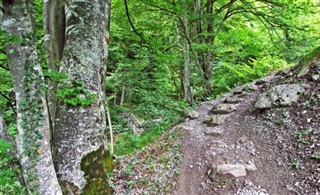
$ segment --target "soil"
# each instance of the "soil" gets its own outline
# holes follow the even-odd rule
[[[194,119],[187,119],[182,123],[174,128],[170,133],[166,134],[156,143],[133,155],[120,157],[118,161],[118,167],[111,181],[115,186],[115,194],[164,194],[187,195],[206,194],[211,195],[256,195],[269,194],[276,195],[305,194],[316,195],[320,194],[320,119],[320,79],[316,80],[313,76],[320,74],[319,58],[309,64],[309,72],[302,76],[298,77],[298,67],[276,73],[254,82],[242,86],[223,96],[211,101],[202,103],[195,111],[200,115]],[[259,95],[270,87],[286,83],[299,83],[307,89],[301,96],[298,102],[288,107],[279,107],[266,110],[258,110],[253,106]],[[215,115],[212,111],[213,107],[224,103],[227,97],[238,97],[240,102],[234,103],[235,111],[223,114],[227,117],[221,125],[211,126],[205,123],[207,117]],[[247,175],[239,178],[230,175],[223,175],[217,172],[217,166],[223,164],[255,164],[257,170],[247,171]],[[128,169],[129,166],[132,173],[126,174],[122,171]]]

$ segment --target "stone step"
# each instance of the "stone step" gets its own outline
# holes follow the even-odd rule
[[[222,124],[225,120],[228,115],[210,115],[208,116],[207,116],[204,122],[205,123],[209,126],[217,126]]]
[[[213,107],[211,111],[214,114],[228,114],[236,110],[235,104],[221,103],[223,104],[219,104]]]
[[[226,97],[224,101],[224,103],[232,104],[236,104],[241,102],[242,100],[240,97],[236,96],[232,96],[230,97]]]
[[[204,133],[207,135],[214,136],[218,136],[223,135],[224,132],[223,129],[210,128],[206,128]]]

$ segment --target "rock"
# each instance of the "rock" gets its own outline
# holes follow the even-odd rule
[[[235,104],[242,102],[241,101],[241,99],[240,98],[236,96],[231,96],[233,97],[227,97],[224,101],[224,103]]]
[[[244,165],[246,170],[249,171],[256,171],[257,169],[257,168],[253,162],[249,162],[248,164]]]
[[[266,83],[267,82],[263,80],[259,80],[255,82],[255,85],[262,85]]]
[[[236,110],[235,107],[235,105],[233,104],[220,104],[216,105],[214,108],[213,106],[212,112],[216,114],[227,114],[232,112]]]
[[[320,75],[315,74],[317,75],[312,75],[312,79],[315,81],[319,80]]]
[[[247,94],[243,91],[242,91],[236,90],[238,91],[234,91],[233,94],[236,95],[240,95]]]
[[[120,114],[126,121],[128,126],[131,128],[134,133],[135,134],[139,136],[143,133],[144,130],[143,126],[144,128],[144,123],[137,118],[133,113],[129,113],[125,112]]]
[[[222,135],[224,131],[221,129],[206,129],[205,132],[206,135],[211,135],[215,136]]]
[[[221,164],[223,165],[218,165],[217,168],[217,173],[225,175],[223,174],[230,174],[235,177],[238,178],[238,177],[242,177],[247,175],[246,170],[244,165],[238,164]]]
[[[205,123],[209,126],[215,126],[220,125],[225,121],[226,117],[226,115],[214,115],[212,116],[207,116],[206,120],[205,118]]]
[[[282,85],[278,85],[274,87],[271,88],[259,96],[257,102],[255,103],[255,107],[259,109],[269,109],[273,107],[277,107],[290,106],[292,103],[297,101],[301,93],[302,94],[304,90],[304,88],[299,85],[295,84],[284,84]]]
[[[197,119],[199,117],[199,113],[195,111],[189,111],[188,113],[188,117],[191,119]]]
[[[309,71],[309,67],[307,66],[306,66],[302,68],[298,74],[298,78],[305,76]]]
[[[280,71],[286,75],[288,75],[290,73],[291,69],[289,68],[287,68]]]

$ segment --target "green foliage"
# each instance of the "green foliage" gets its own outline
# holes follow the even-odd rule
[[[16,167],[17,164],[11,153],[8,152],[13,149],[12,144],[3,140],[4,139],[0,139],[0,194],[16,195],[17,194],[21,195],[22,194],[26,194],[25,190],[24,189],[21,185],[17,177],[17,174],[19,174],[19,170],[17,166]]]
[[[67,77],[68,79],[68,74],[61,72],[57,72],[59,71],[52,69],[47,70],[49,71],[44,71],[44,76],[48,77],[50,80],[56,83],[60,83],[64,81],[66,81]]]
[[[267,75],[269,73],[276,70],[287,67],[289,66],[286,61],[278,58],[269,56],[265,56],[264,58],[258,60],[254,60],[249,64],[234,65],[226,62],[224,63],[219,63],[216,68],[214,74],[215,91],[215,95],[221,94],[231,90],[233,88],[252,81]]]
[[[97,95],[97,94],[92,93],[88,90],[85,87],[85,85],[83,81],[77,79],[72,83],[68,82],[70,83],[65,84],[61,87],[57,89],[57,96],[62,99],[64,103],[74,106],[87,106],[94,102],[94,100]]]
[[[156,140],[159,136],[163,134],[170,125],[174,122],[178,120],[182,117],[189,106],[186,102],[182,101],[177,101],[165,95],[161,95],[158,91],[158,93],[140,89],[142,90],[138,91],[132,95],[140,101],[134,103],[136,104],[128,105],[132,108],[125,110],[127,111],[134,110],[134,114],[145,120],[143,128],[144,128],[145,132],[140,136],[133,134],[131,130],[125,125],[125,121],[119,117],[118,117],[123,109],[119,109],[118,112],[114,112],[118,106],[110,108],[114,111],[111,114],[113,121],[114,128],[116,133],[121,133],[120,137],[116,138],[115,149],[115,154],[120,155],[129,154],[133,152],[142,148],[151,142]],[[158,118],[158,122],[153,121]],[[122,130],[116,130],[118,129],[123,129]]]

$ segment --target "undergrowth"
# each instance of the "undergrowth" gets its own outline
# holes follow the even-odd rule
[[[167,96],[160,96],[154,92],[146,92],[139,94],[140,104],[136,105],[127,105],[126,109],[122,107],[118,106],[113,106],[111,110],[112,110],[112,116],[114,131],[116,135],[115,150],[115,155],[122,155],[129,154],[133,152],[142,148],[152,142],[158,139],[170,126],[172,124],[181,118],[190,105],[183,101],[177,101]],[[120,115],[120,113],[125,111],[128,112],[132,112],[139,118],[143,120],[143,124],[144,132],[139,136],[134,134],[130,128],[126,126],[126,122]]]

